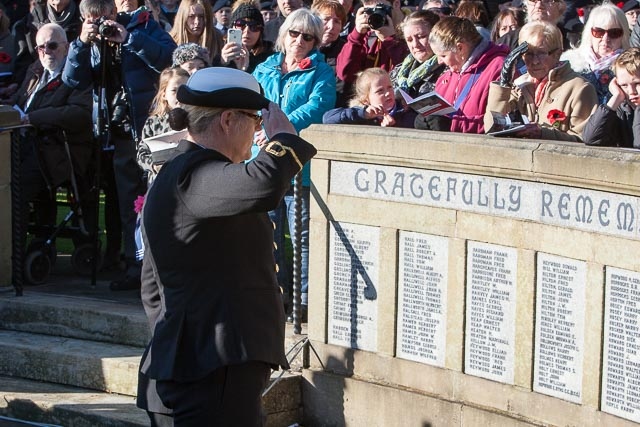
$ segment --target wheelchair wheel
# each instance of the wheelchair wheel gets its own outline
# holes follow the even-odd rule
[[[74,269],[78,274],[85,276],[91,275],[94,258],[94,249],[92,244],[84,244],[77,247],[73,252],[71,258],[71,262]],[[96,270],[100,270],[102,262],[102,257],[99,249]]]
[[[24,271],[27,282],[33,285],[39,285],[44,283],[50,274],[52,267],[51,258],[43,250],[39,249],[28,254],[25,261],[25,269]]]
[[[25,253],[28,258],[29,253],[30,254],[34,252],[41,251],[45,253],[49,258],[51,262],[51,267],[55,266],[57,258],[57,250],[54,241],[47,247],[47,250],[44,250],[46,239],[36,237],[31,240],[27,246]]]

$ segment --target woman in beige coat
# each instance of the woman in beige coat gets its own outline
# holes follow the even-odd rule
[[[531,22],[522,27],[519,36],[519,43],[527,42],[528,47],[522,56],[528,72],[517,78],[512,84],[495,82],[491,83],[484,123],[485,129],[490,129],[494,121],[491,111],[503,114],[512,113],[516,111],[527,116],[531,124],[511,136],[552,140],[581,141],[582,131],[593,108],[598,102],[595,88],[571,69],[568,63],[559,61],[562,50],[562,35],[555,25],[544,22]]]

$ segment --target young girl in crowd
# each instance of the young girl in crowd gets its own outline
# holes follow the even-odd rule
[[[145,139],[165,133],[172,130],[169,124],[169,112],[173,109],[179,106],[176,95],[179,86],[186,83],[189,77],[189,73],[179,67],[172,67],[164,70],[160,75],[158,92],[153,100],[150,115],[146,121],[142,133],[143,139]],[[157,173],[152,164],[151,153],[147,144],[143,141],[138,145],[137,160],[139,165],[147,173],[148,183],[150,186]]]
[[[172,67],[166,69],[161,73],[159,81],[159,87],[156,95],[152,102],[150,114],[146,121],[142,132],[143,140],[139,143],[137,153],[137,161],[139,165],[145,172],[149,189],[159,170],[159,167],[153,165],[151,152],[147,144],[144,139],[159,135],[168,132],[172,130],[169,123],[170,110],[179,107],[176,94],[179,86],[185,84],[190,76],[188,72],[179,67]],[[136,250],[136,258],[142,261],[144,254],[144,246],[141,234],[141,213],[144,202],[144,196],[139,196],[135,203],[134,209],[138,215],[135,232]]]
[[[349,102],[350,107],[333,109],[325,113],[323,117],[323,124],[347,124],[370,125],[386,127],[394,126],[399,127],[412,128],[417,113],[404,108],[401,102],[396,102],[392,83],[388,73],[380,68],[369,68],[358,74],[355,84],[355,97]]]

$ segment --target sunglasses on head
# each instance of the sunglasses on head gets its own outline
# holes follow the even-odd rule
[[[605,34],[606,33],[610,39],[615,39],[619,38],[623,36],[623,29],[621,28],[614,28],[606,30],[598,27],[592,27],[591,32],[592,36],[596,38],[602,38]]]
[[[264,26],[253,21],[241,20],[236,20],[233,25],[234,28],[241,29],[241,30],[245,28],[246,27],[248,27],[251,32],[258,32],[262,30]]]
[[[44,52],[48,49],[50,51],[56,51],[60,44],[57,42],[49,42],[41,45],[36,45],[37,50]]]
[[[303,39],[306,42],[310,42],[315,40],[315,37],[312,35],[307,33],[303,33],[295,30],[289,30],[288,32],[291,37],[295,39],[297,39],[301,34]]]

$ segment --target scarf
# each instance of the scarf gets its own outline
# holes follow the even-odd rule
[[[404,88],[402,89],[412,88],[417,84],[423,80],[439,67],[437,56],[435,55],[420,64],[410,53],[400,65],[396,78],[397,87]]]
[[[49,22],[57,24],[66,29],[72,21],[75,15],[76,11],[76,3],[72,0],[68,5],[66,9],[59,14],[57,13],[47,3],[47,17]]]
[[[604,71],[610,69],[612,64],[616,59],[623,51],[623,49],[618,49],[609,55],[604,57],[598,58],[593,50],[594,49],[589,49],[587,55],[587,62],[591,71],[593,71],[596,76],[598,76]]]

